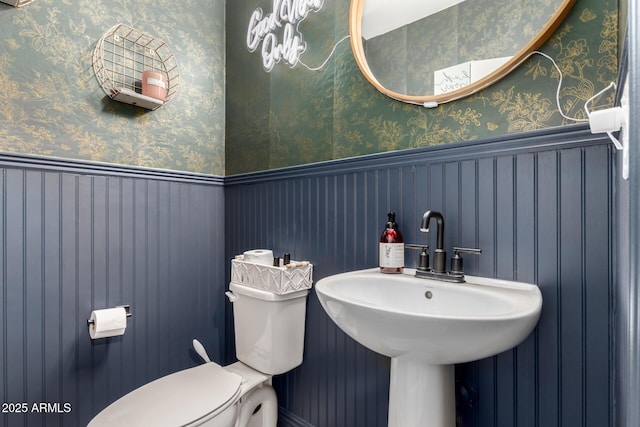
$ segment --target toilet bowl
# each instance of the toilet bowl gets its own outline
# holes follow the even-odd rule
[[[141,426],[192,427],[277,427],[277,400],[275,392],[269,383],[271,376],[258,372],[239,362],[224,368],[214,362],[210,362],[199,366],[174,373],[151,382],[137,389],[117,400],[102,411],[89,423],[88,427]]]
[[[214,362],[210,362],[165,376],[142,386],[117,400],[103,410],[89,423],[87,427],[145,427],[149,426],[160,427],[276,427],[278,407],[276,394],[271,385],[271,376],[287,372],[302,363],[307,289],[284,295],[280,295],[231,282],[228,295],[233,304],[237,362],[223,367]]]

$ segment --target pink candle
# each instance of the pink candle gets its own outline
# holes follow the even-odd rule
[[[142,93],[143,95],[151,97],[164,101],[166,97],[166,79],[162,73],[151,71],[142,71]]]

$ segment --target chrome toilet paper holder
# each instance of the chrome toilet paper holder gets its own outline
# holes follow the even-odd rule
[[[127,318],[132,317],[132,314],[130,310],[130,305],[118,305],[120,306],[116,306],[116,308],[120,308],[121,307],[125,309],[126,316]],[[94,320],[88,319],[87,322],[88,325],[90,325],[94,324]]]

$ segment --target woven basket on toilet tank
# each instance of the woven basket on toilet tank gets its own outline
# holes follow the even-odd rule
[[[232,282],[275,293],[281,295],[306,289],[310,289],[312,285],[312,277],[313,265],[307,262],[298,262],[292,261],[291,267],[278,267],[258,264],[237,259],[232,260],[231,277]]]

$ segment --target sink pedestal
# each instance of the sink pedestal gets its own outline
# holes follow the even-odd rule
[[[402,356],[400,357],[392,357],[391,362],[388,427],[420,427],[424,426],[437,427],[455,427],[454,365],[434,365],[422,360],[416,356]]]
[[[536,326],[542,307],[542,294],[536,285],[466,275],[466,283],[453,284],[427,278],[415,278],[415,270],[405,269],[404,274],[381,274],[377,268],[333,275],[319,280],[314,287],[323,307],[333,321],[351,337],[371,350],[391,358],[388,427],[456,427],[454,365],[488,357],[514,347],[527,337]]]

